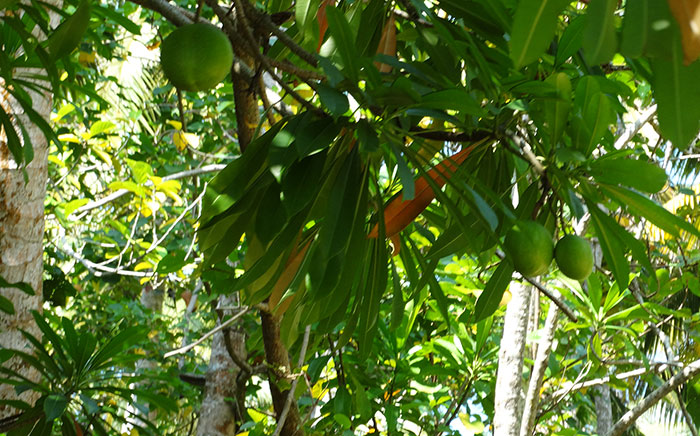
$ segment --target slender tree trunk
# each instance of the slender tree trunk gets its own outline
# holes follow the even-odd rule
[[[244,360],[246,359],[245,336],[240,330],[232,329],[224,329],[214,334],[211,349],[210,360],[206,376],[205,392],[200,411],[200,416],[197,431],[197,436],[234,436],[237,431],[237,419],[240,420],[243,415],[243,410],[239,410],[242,406],[238,401],[241,387],[238,382],[238,378],[241,373],[241,369],[234,361],[230,355],[227,346],[227,340],[231,347],[231,351]],[[236,299],[232,296],[221,296],[218,305],[225,317],[232,314],[230,308],[235,305]]]
[[[278,435],[283,436],[300,436],[304,434],[301,426],[302,422],[296,401],[288,388],[283,388],[279,385],[289,386],[293,381],[288,353],[280,338],[280,317],[261,311],[262,325],[262,331],[266,358],[269,365],[270,386],[274,409],[278,420],[281,418],[288,395],[292,396],[290,404],[284,425]]]
[[[523,415],[520,436],[530,436],[533,432],[535,425],[535,419],[537,414],[540,392],[552,345],[554,334],[556,330],[557,320],[559,309],[555,304],[550,303],[541,341],[537,348],[537,353],[530,377]]]
[[[12,302],[15,310],[15,315],[1,314],[0,319],[0,348],[25,349],[28,344],[21,335],[20,328],[36,336],[41,336],[30,312],[34,310],[41,311],[42,307],[43,238],[44,228],[44,201],[46,192],[48,155],[47,141],[40,129],[31,123],[23,113],[20,106],[10,98],[4,89],[4,83],[0,82],[0,104],[20,120],[27,130],[35,158],[26,168],[27,182],[23,173],[12,158],[6,142],[5,132],[0,129],[0,275],[10,283],[25,282],[33,288],[36,295],[30,296],[14,288],[0,288],[0,294]],[[53,104],[51,92],[29,92],[32,98],[32,108],[47,121]],[[13,358],[3,364],[8,367],[32,379],[37,379],[39,374],[18,360]],[[14,388],[6,384],[0,384],[0,399],[16,399]],[[18,398],[33,403],[38,397],[38,393],[27,391]],[[15,414],[13,409],[0,405],[0,419]],[[42,73],[35,69],[13,72],[16,76]],[[54,13],[50,13],[50,27],[55,27],[60,17]],[[50,4],[60,7],[61,0],[49,0]]]
[[[531,288],[513,280],[510,286],[512,298],[507,307],[499,353],[499,361],[495,393],[494,436],[519,436],[523,406],[522,372],[527,332]]]

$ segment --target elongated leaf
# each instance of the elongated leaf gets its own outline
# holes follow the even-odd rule
[[[560,39],[555,59],[555,63],[559,65],[566,61],[577,52],[582,47],[585,29],[586,16],[584,14],[573,19],[565,29]]]
[[[295,4],[295,18],[300,34],[305,36],[311,32],[313,21],[320,5],[319,0],[298,0]]]
[[[684,230],[692,234],[697,237],[700,237],[700,231],[689,223],[668,211],[660,205],[649,199],[633,191],[624,188],[611,186],[602,186],[601,188],[622,205],[629,208],[634,213],[645,218],[666,232],[678,238],[680,237],[680,229]]]
[[[661,190],[665,185],[667,180],[667,176],[664,170],[656,165],[645,161],[621,158],[604,158],[594,161],[590,166],[591,174],[598,182],[610,184],[618,184],[631,187],[644,192],[655,193]]]
[[[554,36],[558,16],[568,2],[564,0],[521,0],[515,13],[510,41],[510,56],[516,69],[535,61],[546,50]]]
[[[10,315],[14,314],[15,312],[13,303],[8,299],[1,295],[0,296],[0,311]]]
[[[477,323],[491,316],[498,308],[500,302],[506,289],[510,283],[514,270],[513,264],[504,259],[494,272],[486,286],[476,302],[474,314],[471,320],[472,323]]]
[[[630,269],[629,264],[625,256],[625,250],[623,244],[617,236],[614,228],[611,228],[610,223],[605,220],[607,217],[598,207],[594,202],[587,201],[592,223],[595,229],[605,258],[612,273],[620,288],[624,289],[628,286]]]
[[[654,76],[653,81],[654,97],[658,105],[658,114],[659,126],[664,137],[668,139],[678,148],[685,149],[697,135],[700,127],[700,105],[695,103],[700,100],[700,63],[696,62],[688,66],[683,65],[682,49],[679,42],[675,42],[668,48],[671,55],[670,60],[658,58],[652,60],[651,65]]]
[[[572,104],[572,89],[571,82],[567,74],[563,73],[558,73],[549,77],[546,81],[555,85],[558,97],[556,100],[549,100],[545,102],[545,113],[550,132],[551,142],[553,146],[558,142],[565,129]]]
[[[646,44],[650,27],[650,23],[651,17],[648,4],[649,0],[633,0],[626,3],[622,33],[622,38],[620,50],[623,55],[634,58],[641,56]]]
[[[611,60],[617,49],[617,39],[615,25],[615,10],[617,6],[617,0],[591,0],[588,7],[586,29],[583,42],[584,53],[586,60],[589,64],[596,65],[607,63]]]
[[[350,78],[357,79],[359,70],[358,63],[358,57],[355,45],[355,38],[347,20],[342,11],[335,7],[330,5],[325,8],[328,24],[328,28],[334,40],[340,56],[343,62],[345,72]]]

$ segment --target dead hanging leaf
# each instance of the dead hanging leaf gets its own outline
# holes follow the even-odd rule
[[[317,19],[319,26],[319,40],[317,50],[319,53],[323,43],[325,34],[328,28],[328,24],[326,14],[326,7],[329,5],[335,5],[335,0],[323,0],[320,5],[317,14]]]
[[[412,200],[404,201],[401,191],[384,207],[385,232],[388,239],[396,235],[413,221],[435,198],[435,193],[425,177],[422,176],[415,181],[415,194]],[[441,188],[457,169],[457,166],[464,162],[471,152],[479,144],[474,144],[445,159],[426,174],[434,181],[438,188]],[[367,237],[371,238],[378,238],[378,224],[375,224]]]
[[[688,65],[700,57],[700,0],[668,0],[669,5],[672,13],[679,25],[681,31],[682,43],[684,54],[684,63]]]
[[[396,47],[397,43],[396,36],[396,28],[394,16],[392,14],[384,27],[377,51],[377,54],[381,54],[393,57],[396,57]],[[381,73],[390,73],[392,69],[391,65],[379,62],[375,62],[375,65]]]
[[[300,267],[303,260],[310,246],[313,239],[309,239],[300,249],[296,250],[291,253],[283,271],[274,286],[268,301],[269,307],[276,315],[280,316],[284,314],[290,306],[295,297],[294,295],[282,301],[281,300],[295,276]]]

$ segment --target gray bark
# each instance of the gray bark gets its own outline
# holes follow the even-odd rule
[[[209,364],[206,375],[206,384],[204,398],[202,402],[197,430],[197,436],[232,436],[236,434],[237,428],[236,417],[241,416],[242,410],[238,410],[240,406],[236,401],[239,397],[238,377],[242,369],[236,364],[229,354],[226,335],[233,352],[243,360],[246,360],[245,337],[243,332],[233,329],[223,329],[214,333]],[[222,308],[224,317],[230,316],[232,312],[229,308],[234,306],[235,298],[228,296],[221,296],[219,300],[219,308]]]
[[[495,397],[494,436],[519,436],[520,432],[523,405],[522,372],[528,321],[531,288],[514,281],[510,286],[512,298],[507,307],[500,346]]]
[[[48,154],[47,141],[40,129],[31,123],[20,107],[4,90],[4,83],[0,82],[0,103],[6,111],[14,115],[25,126],[34,151],[34,160],[25,168],[28,179],[26,183],[23,172],[14,161],[7,146],[5,132],[0,129],[0,275],[10,283],[25,282],[34,289],[36,295],[30,296],[14,288],[0,288],[0,294],[12,302],[15,310],[15,315],[1,314],[0,319],[0,348],[22,349],[26,351],[28,344],[19,331],[23,329],[38,337],[40,333],[31,315],[32,310],[42,311],[43,238],[44,228],[44,199],[46,194]],[[51,92],[30,92],[33,109],[47,121],[53,104]],[[39,379],[39,374],[17,359],[13,357],[3,365],[34,380]],[[0,399],[17,399],[13,387],[0,383]],[[22,400],[32,403],[39,397],[36,392],[27,391],[20,396]],[[13,415],[16,411],[0,404],[0,419]],[[34,69],[14,71],[15,76],[43,73]],[[54,13],[50,13],[50,27],[55,27],[60,17]],[[49,0],[50,4],[60,7],[61,0]],[[39,38],[45,37],[36,32]]]
[[[537,353],[529,381],[529,385],[526,397],[521,427],[520,436],[528,436],[533,433],[539,400],[540,391],[548,361],[556,328],[559,309],[555,304],[550,304],[541,340],[537,350]]]

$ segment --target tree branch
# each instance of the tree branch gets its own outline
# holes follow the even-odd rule
[[[212,164],[200,168],[184,171],[166,176],[161,179],[164,181],[175,180],[220,171],[227,165],[219,164]],[[125,189],[120,189],[99,200],[93,201],[77,209],[76,212],[85,212],[105,205],[125,195],[126,195],[132,192]],[[146,186],[151,186],[154,184],[150,181],[146,181]],[[77,218],[80,218],[85,215],[81,215]]]
[[[636,406],[623,415],[613,427],[607,436],[620,436],[647,410],[681,385],[700,373],[700,359],[691,363],[676,374],[645,398]]]
[[[248,307],[243,307],[241,311],[205,334],[196,341],[183,347],[173,350],[169,352],[165,353],[163,357],[166,358],[179,354],[185,353],[200,344],[213,335],[217,332],[225,328],[240,318],[251,309]]]

